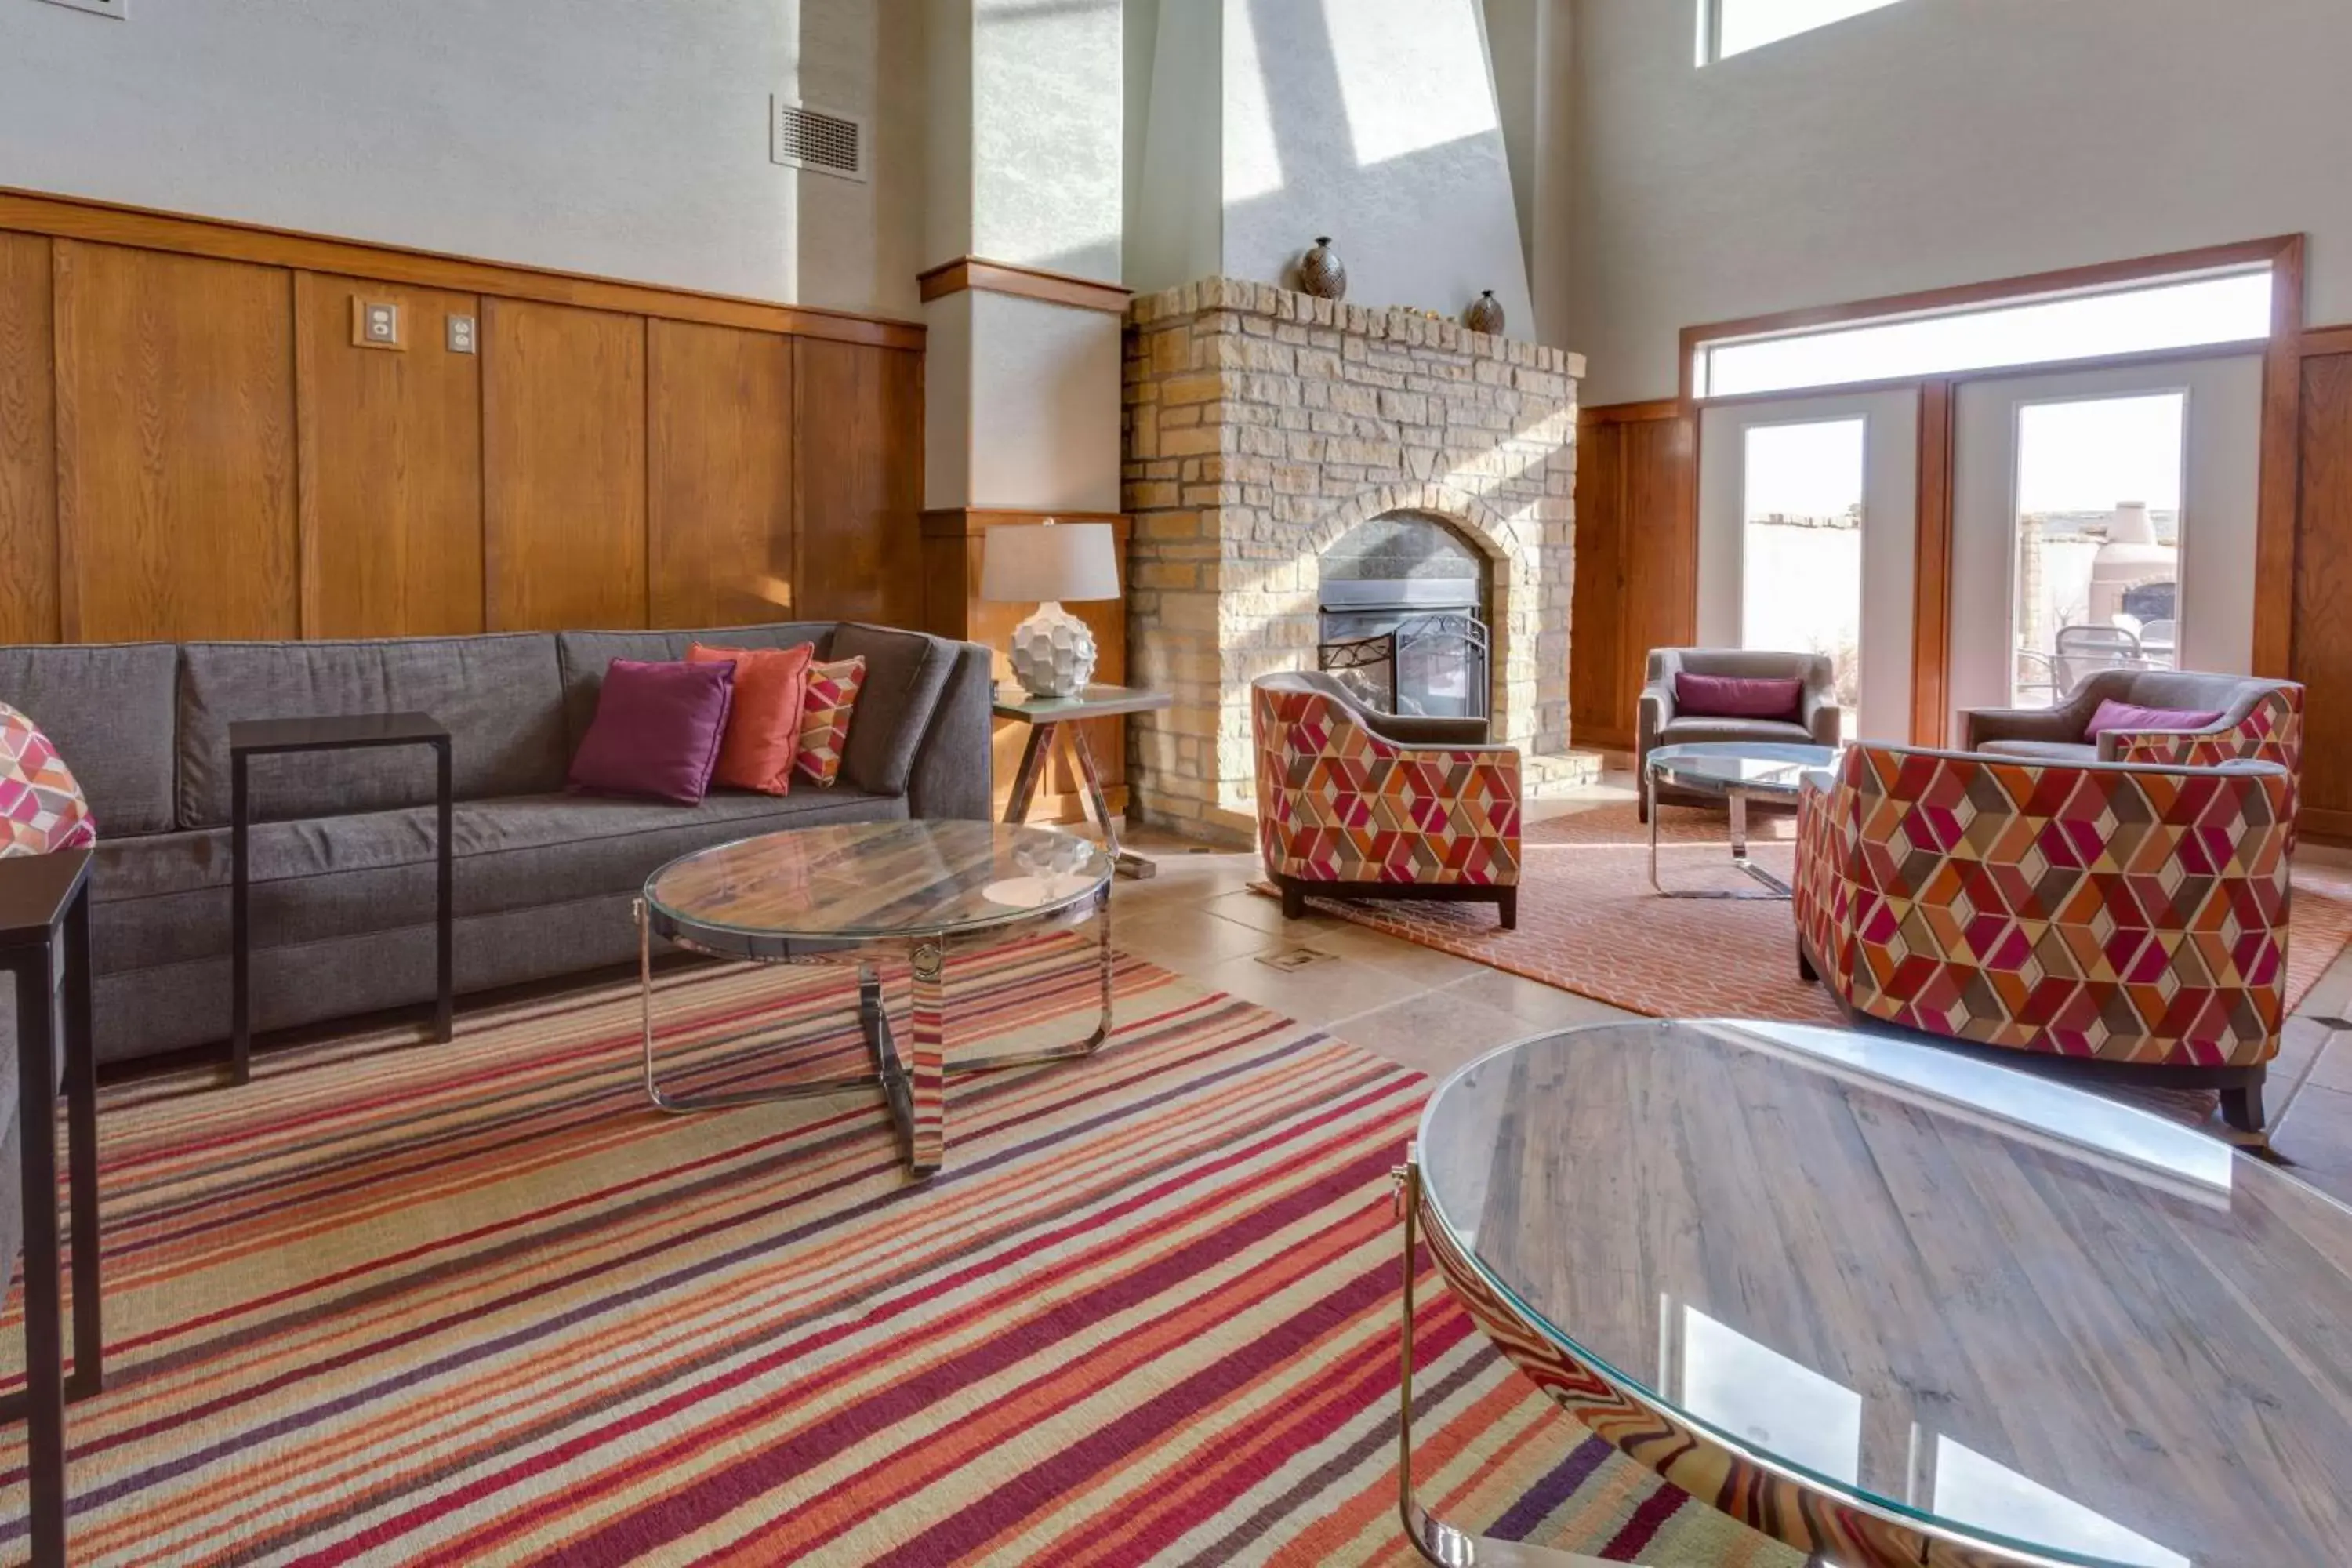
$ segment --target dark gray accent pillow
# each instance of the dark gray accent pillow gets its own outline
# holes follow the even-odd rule
[[[860,656],[866,659],[866,674],[852,717],[845,753],[843,777],[846,782],[880,795],[904,794],[914,760],[961,647],[924,634],[846,622],[835,634],[828,658],[837,660]]]

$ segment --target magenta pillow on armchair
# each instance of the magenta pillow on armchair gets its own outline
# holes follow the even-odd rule
[[[616,658],[610,662],[599,693],[595,715],[572,763],[568,783],[572,791],[612,795],[644,796],[696,805],[705,796],[717,761],[732,698],[734,663],[647,662]]]
[[[1801,721],[1802,681],[1795,678],[1748,678],[1706,675],[1679,670],[1675,677],[1675,709],[1677,716]]]
[[[2221,717],[2221,710],[2179,710],[2139,706],[2107,699],[2101,701],[2084,731],[2084,739],[2095,743],[2104,733],[2114,731],[2197,731],[2210,725]]]

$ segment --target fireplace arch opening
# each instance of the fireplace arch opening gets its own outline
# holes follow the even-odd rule
[[[1437,513],[1406,510],[1384,513],[1349,529],[1318,557],[1318,667],[1349,686],[1368,707],[1414,716],[1488,718],[1491,701],[1490,612],[1493,566],[1484,551]]]

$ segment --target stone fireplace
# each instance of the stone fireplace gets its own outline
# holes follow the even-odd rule
[[[1132,301],[1125,355],[1124,508],[1133,520],[1128,581],[1130,678],[1175,693],[1175,706],[1131,724],[1130,808],[1143,818],[1198,837],[1232,841],[1251,832],[1254,789],[1249,683],[1265,672],[1317,668],[1333,608],[1326,589],[1327,552],[1345,556],[1366,524],[1427,523],[1481,560],[1478,595],[1492,737],[1522,749],[1530,786],[1592,771],[1568,752],[1568,710],[1576,388],[1580,355],[1477,332],[1415,312],[1339,304],[1264,284],[1215,277]],[[1460,563],[1441,568],[1454,588],[1406,589],[1406,596],[1443,593],[1460,609]]]

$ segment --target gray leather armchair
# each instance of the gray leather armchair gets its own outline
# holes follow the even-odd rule
[[[2093,671],[2059,704],[2046,709],[1982,709],[1964,711],[1963,746],[1969,751],[2048,761],[2125,762],[2134,736],[2112,731],[2093,742],[2084,733],[2101,702],[2109,700],[2146,708],[2217,712],[2220,717],[2200,730],[2158,732],[2187,742],[2217,742],[2243,730],[2251,739],[2284,746],[2284,753],[2273,757],[2296,772],[2299,763],[2299,723],[2291,725],[2271,716],[2290,710],[2299,718],[2302,689],[2294,682],[2242,676],[2187,671],[2116,668]],[[2266,754],[2257,747],[2240,748],[2234,754]]]
[[[1843,711],[1836,697],[1832,659],[1826,655],[1747,649],[1671,647],[1649,651],[1644,689],[1639,700],[1636,778],[1645,777],[1648,755],[1657,746],[1710,742],[1759,741],[1836,746],[1842,736]],[[1740,678],[1797,679],[1802,683],[1799,719],[1792,721],[1729,718],[1677,714],[1674,677],[1680,672]],[[1705,804],[1710,797],[1662,785],[1656,795],[1660,801]],[[1647,819],[1648,792],[1643,791],[1639,809],[1643,821]]]

